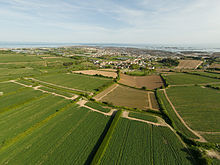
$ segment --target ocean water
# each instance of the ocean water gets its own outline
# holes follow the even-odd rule
[[[89,46],[108,47],[129,47],[146,49],[155,50],[159,50],[175,52],[187,51],[191,51],[210,52],[220,52],[220,45],[181,45],[155,44],[128,44],[108,43],[64,43],[36,42],[2,42],[1,40],[0,44],[0,48],[29,48],[48,47],[54,47],[73,46]]]

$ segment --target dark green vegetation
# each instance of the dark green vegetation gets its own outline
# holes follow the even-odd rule
[[[166,58],[160,61],[164,66],[177,66],[179,63],[180,62],[176,59]]]
[[[159,164],[157,165],[166,164],[191,164],[190,160],[191,156],[187,152],[183,145],[173,132],[169,128],[161,127],[157,127],[136,121],[132,121],[127,119],[123,119],[121,118],[118,123],[115,129],[107,149],[101,161],[101,164],[107,164],[111,161],[111,164]]]
[[[174,87],[167,89],[167,93],[170,99],[178,112],[188,125],[193,129],[198,131],[211,132],[218,132],[220,129],[219,121],[220,115],[219,106],[220,108],[220,103],[218,98],[220,98],[220,94],[217,90],[208,88],[204,88],[197,86],[190,86],[186,87],[182,86],[184,87]]]
[[[157,121],[156,117],[153,116],[146,113],[130,112],[129,115],[129,117],[131,117],[144,120],[154,122],[156,123]]]
[[[171,73],[173,74],[169,74],[164,76],[169,85],[177,85],[194,84],[202,84],[213,83],[217,82],[220,83],[220,80],[212,78],[200,76],[201,75],[195,75],[183,73]]]

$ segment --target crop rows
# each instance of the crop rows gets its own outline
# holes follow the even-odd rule
[[[145,113],[140,113],[136,112],[138,113],[134,112],[130,112],[129,115],[129,117],[131,117],[144,120],[154,122],[156,123],[157,121],[156,117],[153,116]]]
[[[109,108],[105,108],[100,105],[100,104],[93,102],[88,102],[84,105],[86,105],[97,110],[104,112],[106,112],[106,113],[110,111],[110,109]]]
[[[159,164],[157,165],[166,164],[191,164],[187,157],[189,156],[186,151],[182,143],[170,129],[165,127],[158,127],[136,121],[132,121],[127,119],[120,119],[112,137],[108,147],[101,161],[101,164],[107,164],[111,161],[111,164]]]

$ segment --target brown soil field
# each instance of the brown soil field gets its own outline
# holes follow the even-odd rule
[[[108,88],[95,96],[93,98],[98,101],[100,100],[109,93],[116,89],[118,86],[118,84],[114,84],[112,85]]]
[[[144,76],[131,76],[123,74],[121,74],[120,77],[119,83],[134,87],[138,88],[142,88],[144,85],[146,88],[147,89],[153,89],[161,87],[163,84],[163,82],[160,76],[156,75]]]
[[[179,60],[179,65],[175,68],[178,69],[195,69],[199,67],[197,66],[200,66],[203,62],[199,60]]]
[[[61,58],[63,57],[58,57],[55,56],[51,57],[40,57],[43,59],[53,59],[57,58]]]
[[[110,72],[98,70],[83,70],[79,71],[73,71],[73,73],[80,73],[90,75],[97,75],[95,74],[101,75],[106,77],[110,77],[115,78],[117,77],[117,73],[113,72]]]
[[[101,99],[102,103],[103,101],[106,102],[111,103],[114,105],[119,106],[123,106],[131,108],[137,108],[145,110],[149,108],[148,97],[148,92],[131,88],[120,85],[118,85],[115,89],[106,95]]]
[[[154,109],[155,109],[159,110],[159,106],[154,93],[150,93],[150,97],[153,110]]]

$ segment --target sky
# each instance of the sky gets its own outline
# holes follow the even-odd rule
[[[143,44],[220,44],[220,0],[0,0],[0,41],[42,42],[62,42],[85,43],[120,43]]]

